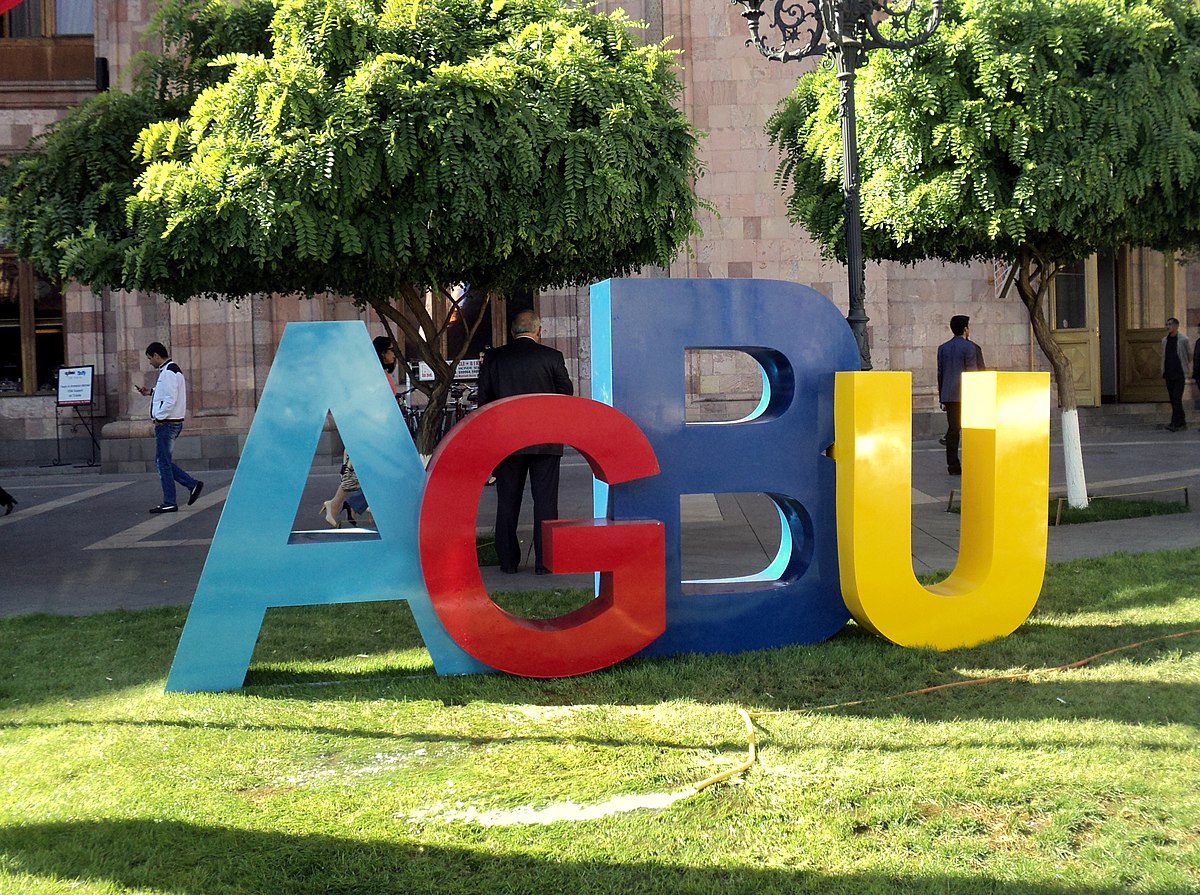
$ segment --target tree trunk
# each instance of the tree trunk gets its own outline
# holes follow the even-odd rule
[[[461,348],[454,357],[446,357],[444,335],[447,324],[453,315],[448,313],[439,315],[443,318],[439,325],[425,308],[425,287],[408,285],[399,290],[398,298],[411,312],[412,320],[392,303],[391,298],[366,297],[364,301],[374,309],[392,338],[391,323],[403,333],[406,341],[416,347],[421,358],[434,373],[433,384],[418,386],[428,401],[414,436],[415,443],[423,463],[427,463],[440,437],[445,407],[455,379],[455,372],[479,326],[491,301],[491,294],[485,291],[485,299],[475,319],[467,321],[467,332]],[[435,287],[433,291],[461,312],[461,307],[450,291]]]
[[[1074,508],[1087,508],[1088,500],[1071,361],[1054,340],[1042,310],[1057,269],[1053,263],[1044,261],[1033,249],[1027,247],[1022,249],[1017,259],[1018,270],[1015,285],[1025,307],[1038,344],[1054,371],[1062,425],[1063,449],[1068,504]]]
[[[440,438],[440,432],[450,387],[453,380],[453,372],[446,384],[437,381],[429,395],[429,399],[421,417],[414,441],[423,463],[427,464]]]

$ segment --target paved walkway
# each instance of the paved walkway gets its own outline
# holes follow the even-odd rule
[[[81,614],[114,609],[190,603],[233,474],[231,470],[206,472],[204,497],[175,515],[151,516],[145,511],[160,499],[156,474],[102,475],[95,468],[0,469],[0,483],[20,501],[15,513],[0,520],[0,617],[32,613]],[[771,503],[760,495],[691,495],[682,499],[684,575],[689,578],[720,577],[758,572],[772,558],[779,541],[779,521]],[[1085,436],[1085,463],[1090,494],[1163,491],[1162,498],[1180,499],[1187,486],[1193,503],[1200,502],[1200,431],[1172,434],[1157,430],[1135,431],[1118,435]],[[1050,528],[1049,557],[1053,561],[1125,551],[1200,546],[1200,511],[1180,515]],[[961,483],[945,474],[942,448],[929,441],[914,446],[913,563],[918,572],[951,569],[956,559],[959,516],[944,511],[951,491]],[[561,510],[564,517],[591,517],[590,472],[580,456],[569,454],[564,463]],[[490,590],[591,586],[591,575],[535,576],[528,569],[511,576],[489,567],[483,575]],[[317,505],[336,488],[336,471],[314,470],[298,508],[295,529],[320,529]],[[1061,447],[1052,445],[1052,493],[1062,493]],[[488,528],[494,508],[493,489],[486,489],[479,511],[480,528]]]

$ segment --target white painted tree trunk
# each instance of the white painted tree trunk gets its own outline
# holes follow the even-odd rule
[[[1088,507],[1088,500],[1079,427],[1078,412],[1076,408],[1062,410],[1061,417],[1064,461],[1068,504],[1073,508],[1081,509]]]
[[[1068,503],[1072,508],[1085,509],[1088,504],[1077,409],[1070,359],[1055,341],[1043,310],[1058,265],[1047,261],[1029,245],[1020,250],[1010,282],[1015,284],[1019,295],[1028,312],[1030,323],[1036,340],[1054,373],[1061,416],[1064,460]]]

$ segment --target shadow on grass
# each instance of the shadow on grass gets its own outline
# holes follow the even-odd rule
[[[1147,626],[1058,628],[1053,639],[1036,637],[1031,627],[1027,643],[1010,642],[1026,636],[1020,633],[1003,642],[947,653],[928,650],[903,650],[851,627],[824,644],[781,648],[728,656],[691,655],[627,661],[608,669],[577,678],[534,680],[501,675],[388,677],[380,674],[317,676],[280,672],[250,675],[246,695],[268,699],[294,699],[304,693],[323,700],[392,699],[441,700],[447,707],[479,702],[546,705],[646,705],[676,698],[711,704],[734,704],[763,709],[779,709],[836,711],[856,715],[907,715],[919,720],[980,719],[1034,720],[1093,719],[1135,724],[1183,723],[1200,727],[1200,686],[1189,682],[1133,680],[1082,681],[1040,671],[1033,680],[998,681],[947,688],[938,692],[894,699],[906,691],[967,682],[1009,672],[986,669],[1049,669],[1127,644],[1184,632],[1181,626]],[[1098,660],[1096,666],[1123,660],[1137,666],[1200,647],[1199,633],[1171,640],[1163,640]]]
[[[106,720],[96,721],[72,719],[61,721],[34,721],[0,722],[0,731],[65,731],[95,728],[107,730],[134,730],[138,729],[173,730],[182,732],[223,730],[240,733],[294,733],[307,736],[316,735],[336,740],[368,740],[392,747],[451,745],[464,748],[542,743],[557,746],[572,744],[606,749],[628,747],[631,740],[580,736],[566,734],[544,735],[464,736],[413,731],[399,733],[387,730],[374,730],[349,726],[262,724],[211,721],[197,722],[158,719],[150,720]],[[710,738],[693,740],[656,740],[639,734],[635,742],[652,746],[660,751],[677,750],[691,753],[716,749],[737,752],[745,749],[745,738],[715,741]],[[741,729],[731,723],[730,734],[737,733]]]
[[[626,893],[637,891],[727,893],[753,892],[757,895],[914,892],[991,893],[1001,895],[1125,895],[1125,887],[1013,882],[980,875],[923,874],[918,877],[878,873],[825,874],[804,870],[690,867],[643,861],[629,863],[545,860],[534,856],[385,840],[358,840],[326,835],[301,835],[147,820],[105,821],[26,825],[0,830],[0,854],[6,855],[5,869],[51,880],[78,880],[140,890],[168,891],[182,895],[255,895],[353,893],[413,893],[455,895],[471,892],[555,892]]]
[[[1053,680],[1037,686],[1023,681],[1011,681],[893,699],[885,697],[848,705],[772,707],[773,713],[755,721],[757,727],[770,737],[776,718],[785,718],[790,726],[801,716],[814,715],[888,719],[899,716],[930,724],[985,720],[1077,722],[1095,720],[1113,721],[1147,729],[1161,725],[1184,725],[1200,729],[1200,694],[1196,686],[1153,682],[1096,683]],[[401,731],[340,725],[225,722],[214,720],[194,721],[160,718],[141,720],[117,719],[89,720],[85,719],[0,721],[0,731],[155,729],[181,732],[224,730],[239,733],[293,733],[349,741],[371,741],[395,747],[449,745],[466,748],[542,743],[557,746],[567,744],[606,749],[627,747],[634,743],[664,751],[692,752],[714,750],[735,753],[746,748],[741,726],[731,709],[728,740],[688,739],[685,731],[671,739],[652,738],[640,733],[628,739],[590,737],[561,732],[544,735],[454,735],[417,730]],[[347,699],[412,699],[421,697],[395,687],[376,688],[349,680],[343,690]],[[1041,731],[1029,748],[1077,745],[1077,738]],[[956,746],[994,746],[994,733],[981,733],[979,740],[962,731],[955,733]],[[881,741],[870,748],[880,752],[924,751],[925,745],[895,747]],[[1139,749],[1176,751],[1149,736]],[[1023,746],[1019,739],[1009,740],[1011,747]],[[522,698],[515,693],[508,702],[518,703]],[[746,702],[734,696],[731,703]]]
[[[452,706],[476,702],[554,705],[602,704],[641,705],[676,698],[705,703],[800,709],[884,696],[1009,670],[1053,667],[1125,645],[1200,628],[1194,607],[1200,562],[1192,550],[1076,561],[1051,567],[1044,597],[1030,621],[1009,637],[969,649],[944,652],[898,648],[851,624],[825,643],[725,656],[688,655],[654,660],[632,659],[606,670],[575,678],[532,680],[497,674],[440,678],[433,672],[406,603],[392,602],[270,611],[246,683],[253,697],[326,700],[373,698],[426,699]],[[158,609],[75,618],[32,616],[0,621],[0,666],[11,671],[0,679],[0,709],[30,706],[67,698],[83,699],[156,684],[165,679],[184,619],[182,609]],[[1078,683],[1041,676],[1039,684],[1001,683],[947,690],[931,696],[838,709],[845,712],[989,718],[1097,718],[1132,723],[1200,723],[1200,694],[1192,682],[1131,680]],[[1200,636],[1160,641],[1099,661],[1144,664],[1170,654],[1196,650]],[[1167,623],[1133,623],[1139,608],[1156,608],[1191,600],[1188,612]],[[543,604],[553,596],[541,593],[522,596],[530,604]],[[578,595],[560,595],[568,604]]]
[[[723,656],[689,655],[667,658],[629,660],[606,670],[575,678],[527,679],[500,674],[443,677],[384,667],[355,675],[332,666],[297,673],[252,671],[245,689],[222,696],[230,700],[315,700],[330,702],[370,699],[439,702],[449,710],[474,703],[534,705],[648,705],[672,699],[773,710],[816,711],[859,717],[905,716],[931,723],[955,720],[1106,720],[1135,725],[1185,724],[1200,728],[1200,684],[1177,680],[1147,680],[1138,667],[1200,647],[1200,634],[1157,642],[1100,659],[1097,666],[1121,660],[1133,670],[1126,679],[1095,680],[1039,672],[1034,680],[997,681],[896,698],[907,691],[970,681],[1016,669],[1038,669],[1066,663],[1122,645],[1182,632],[1181,626],[1084,626],[1043,630],[1034,623],[1006,640],[952,653],[897,648],[851,626],[827,643]],[[54,671],[47,670],[36,693],[19,694],[11,680],[0,685],[0,709],[24,706],[69,695],[55,689]],[[330,729],[329,735],[431,742],[445,738],[354,729]],[[76,678],[75,694],[81,697],[119,686],[96,667],[92,677]],[[191,723],[165,719],[134,723],[185,728]],[[698,748],[712,743],[663,742],[660,748]],[[189,696],[163,696],[161,712]],[[0,723],[0,729],[44,726],[36,722]],[[91,657],[98,666],[118,664],[111,655]],[[729,745],[737,748],[736,724]],[[263,730],[288,729],[265,724]],[[71,719],[61,724],[88,723]]]

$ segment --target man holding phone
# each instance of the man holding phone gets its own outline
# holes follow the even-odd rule
[[[174,463],[172,455],[174,441],[182,431],[186,407],[186,384],[181,369],[170,359],[168,351],[161,342],[152,342],[146,349],[146,357],[159,374],[155,387],[151,389],[138,385],[133,386],[141,395],[151,397],[151,415],[154,425],[156,444],[156,465],[160,475],[163,497],[161,504],[148,510],[151,514],[174,513],[179,509],[176,500],[176,482],[182,485],[189,491],[188,506],[192,505],[200,496],[204,483],[194,478]]]

